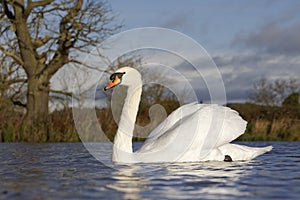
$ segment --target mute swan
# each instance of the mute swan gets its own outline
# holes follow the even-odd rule
[[[105,91],[119,85],[123,85],[127,86],[127,93],[120,118],[118,129],[114,139],[112,160],[115,162],[126,163],[151,162],[184,162],[207,161],[243,161],[252,159],[262,154],[271,150],[272,146],[257,148],[250,147],[229,143],[244,133],[247,122],[242,119],[237,112],[227,107],[216,105],[192,103],[182,106],[173,112],[157,127],[151,132],[141,148],[133,153],[132,146],[132,138],[142,90],[142,81],[140,73],[135,69],[128,67],[124,67],[119,69],[109,77],[111,81],[104,88]]]

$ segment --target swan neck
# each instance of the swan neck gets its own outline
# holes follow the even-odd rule
[[[142,90],[142,84],[136,86],[135,87],[131,86],[128,87],[127,94],[125,100],[120,118],[118,130],[114,140],[114,156],[119,155],[118,151],[129,153],[133,153],[132,146],[132,141],[133,133],[135,125],[136,118],[138,111]],[[115,160],[117,159],[116,157]]]

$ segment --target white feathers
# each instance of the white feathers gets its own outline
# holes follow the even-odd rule
[[[140,100],[142,84],[141,77],[137,70],[128,67],[117,70],[119,72],[126,72],[123,77],[122,83],[129,87],[122,112],[118,131],[115,137],[113,152],[113,161],[118,162],[132,163],[141,162],[183,162],[215,160],[222,161],[224,160],[225,155],[229,155],[233,161],[242,160],[250,160],[272,149],[272,147],[258,148],[248,147],[229,143],[238,137],[243,134],[246,128],[247,122],[241,118],[237,112],[227,107],[216,105],[192,103],[182,106],[169,115],[162,123],[151,132],[144,144],[138,151],[132,153],[132,143],[131,138]]]

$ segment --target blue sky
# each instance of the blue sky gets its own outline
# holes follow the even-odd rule
[[[222,73],[226,89],[228,101],[245,101],[253,83],[260,78],[265,77],[272,79],[281,78],[300,77],[300,30],[300,1],[296,0],[287,0],[283,1],[277,0],[253,0],[249,1],[229,0],[187,0],[183,1],[173,0],[154,0],[150,1],[142,0],[133,0],[129,1],[115,0],[109,0],[108,2],[111,6],[113,11],[117,14],[117,19],[123,22],[124,26],[122,30],[140,27],[145,27],[149,26],[170,28],[181,32],[193,38],[204,47],[213,58]]]

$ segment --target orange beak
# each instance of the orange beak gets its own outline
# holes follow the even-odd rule
[[[120,83],[120,79],[116,76],[114,80],[110,81],[105,87],[104,90],[105,91],[114,87]]]

